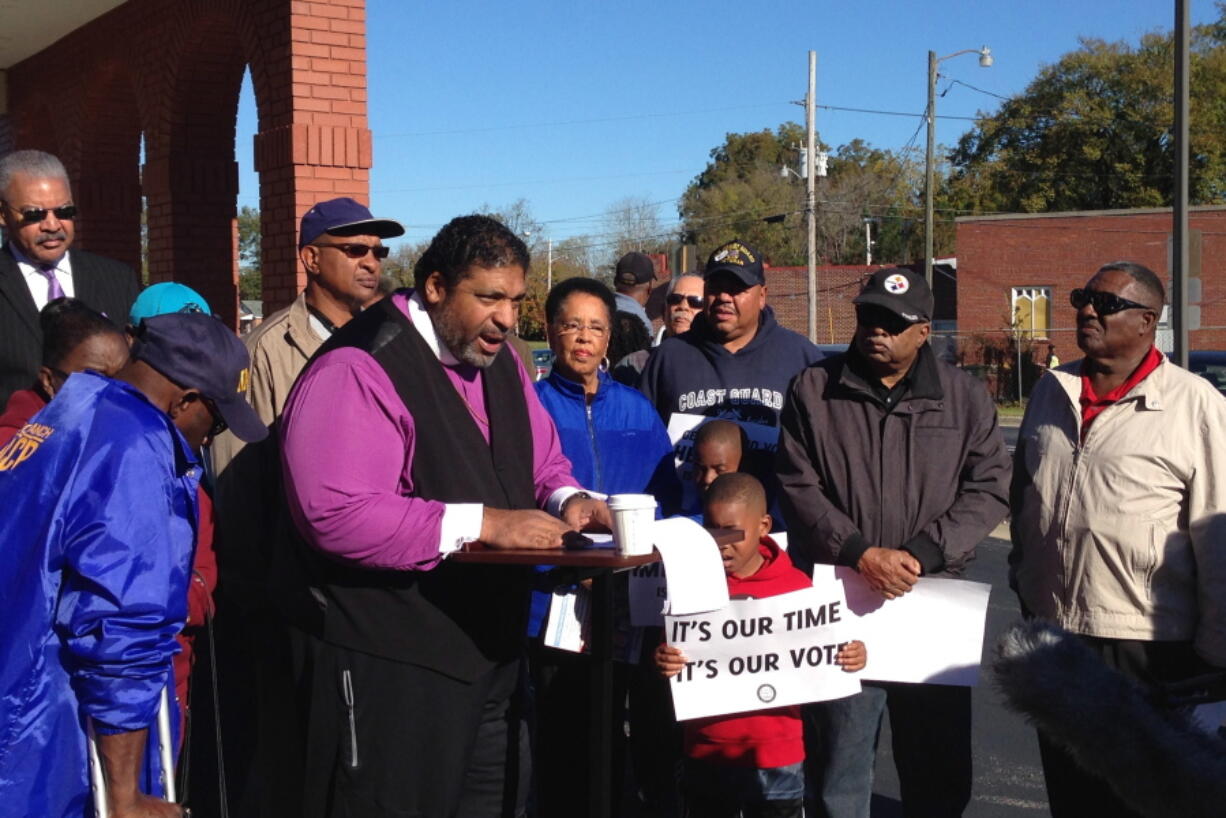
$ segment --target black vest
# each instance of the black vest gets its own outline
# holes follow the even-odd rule
[[[522,567],[462,565],[445,561],[427,572],[366,569],[315,554],[310,559],[313,585],[325,600],[322,638],[328,642],[391,659],[430,668],[462,680],[472,680],[500,663],[517,657],[524,642],[531,571]],[[415,423],[415,451],[411,469],[413,496],[452,503],[479,503],[501,509],[535,509],[532,433],[519,368],[512,356],[502,352],[482,374],[491,441],[487,444],[466,403],[449,380],[436,356],[411,323],[388,297],[344,325],[316,354],[343,347],[354,347],[366,351],[384,368]],[[404,531],[401,537],[419,536],[417,531]]]

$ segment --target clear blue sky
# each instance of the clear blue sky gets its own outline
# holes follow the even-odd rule
[[[747,132],[803,119],[802,101],[807,85],[807,51],[818,52],[817,104],[910,113],[905,117],[818,109],[819,137],[835,147],[858,137],[878,147],[924,146],[920,116],[926,101],[926,51],[942,55],[987,44],[996,64],[982,70],[973,54],[942,62],[938,115],[964,118],[995,109],[998,99],[949,82],[956,79],[1003,97],[1022,91],[1042,65],[1077,47],[1079,36],[1136,42],[1143,33],[1172,27],[1174,3],[1169,0],[886,0],[745,3],[726,0],[423,2],[367,0],[369,116],[375,142],[370,194],[375,215],[396,217],[409,227],[408,240],[428,239],[448,219],[488,204],[498,208],[524,197],[555,240],[578,234],[600,234],[605,210],[627,196],[658,203],[658,218],[665,228],[678,222],[675,202],[728,132]],[[240,204],[259,206],[250,148],[256,125],[253,95],[246,79],[239,111]],[[937,125],[937,143],[952,144],[972,123],[944,118]],[[1217,18],[1212,2],[1193,2],[1193,24]]]

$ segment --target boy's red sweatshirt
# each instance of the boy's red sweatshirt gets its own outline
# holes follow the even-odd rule
[[[763,769],[791,765],[804,760],[803,730],[799,706],[789,706],[739,715],[711,717],[684,722],[684,751],[688,757],[720,765]],[[782,594],[813,586],[811,579],[793,565],[786,553],[767,536],[758,545],[765,562],[754,575],[746,578],[727,576],[729,596],[763,598]]]

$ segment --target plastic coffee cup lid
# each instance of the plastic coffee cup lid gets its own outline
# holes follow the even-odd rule
[[[626,510],[648,508],[655,508],[657,503],[653,495],[646,494],[618,494],[610,496],[607,502],[610,509],[621,510]]]

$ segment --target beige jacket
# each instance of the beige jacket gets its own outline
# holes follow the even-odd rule
[[[1155,371],[1092,422],[1084,444],[1080,444],[1080,360],[1048,372],[1035,387],[1020,431],[1011,496],[1014,552],[1010,555],[1011,579],[1026,608],[1074,632],[1099,637],[1153,641],[1192,640],[1200,656],[1216,666],[1226,666],[1226,399],[1205,380],[1164,359]]]
[[[246,579],[262,576],[270,543],[281,523],[278,510],[281,499],[280,460],[276,429],[264,441],[249,447],[228,431],[220,436],[211,446],[215,474],[219,559],[225,579],[232,586],[240,584]],[[261,419],[271,427],[280,417],[290,391],[298,375],[324,341],[312,328],[304,295],[300,294],[290,306],[269,316],[243,340],[251,357],[251,374],[247,398]],[[259,594],[258,587],[249,592]]]

